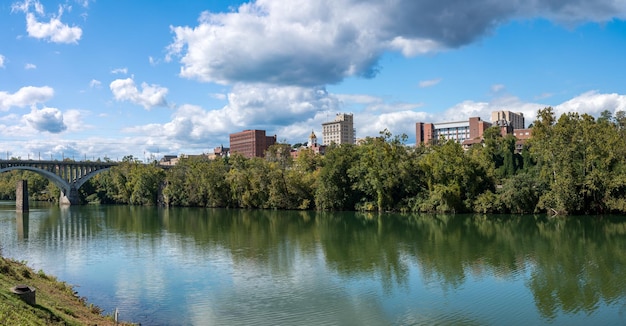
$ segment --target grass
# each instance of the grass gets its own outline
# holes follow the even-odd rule
[[[35,272],[23,263],[2,257],[0,257],[0,325],[116,325],[112,316],[103,316],[100,308],[92,304],[87,304],[86,299],[78,296],[71,285],[58,281],[55,277],[47,275],[42,271]],[[26,284],[36,289],[36,304],[31,306],[12,293],[10,289],[19,284]]]

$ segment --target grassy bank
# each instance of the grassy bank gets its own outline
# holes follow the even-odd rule
[[[77,297],[71,285],[58,281],[55,277],[47,275],[41,271],[36,272],[24,264],[0,256],[0,325],[116,325],[112,316],[103,316],[100,308],[86,302],[84,298]],[[32,306],[23,301],[15,294],[11,292],[11,288],[19,284],[25,284],[36,289],[36,304]]]

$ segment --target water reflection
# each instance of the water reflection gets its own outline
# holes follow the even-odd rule
[[[19,241],[23,241],[28,238],[29,228],[29,213],[27,212],[16,212],[16,222],[17,238]]]
[[[45,259],[36,255],[50,255],[68,266],[57,271],[76,278],[83,288],[97,288],[87,297],[112,302],[107,308],[123,307],[137,322],[162,324],[195,323],[209,319],[222,324],[322,323],[399,324],[447,323],[462,324],[492,324],[511,323],[511,319],[533,323],[567,323],[571,321],[614,323],[621,320],[626,294],[626,223],[620,218],[581,218],[549,219],[532,216],[411,215],[176,208],[171,209],[119,206],[51,208],[16,217],[15,228],[19,241],[28,240],[29,247],[9,247],[17,255],[31,255],[30,259],[45,265]],[[172,319],[185,310],[188,320]],[[0,223],[8,223],[0,210]],[[95,279],[87,278],[87,274],[97,274]]]

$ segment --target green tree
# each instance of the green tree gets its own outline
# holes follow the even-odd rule
[[[361,191],[352,189],[352,181],[348,172],[352,167],[361,158],[355,145],[349,144],[342,144],[340,145],[332,145],[327,148],[325,156],[321,160],[321,166],[317,180],[317,185],[315,195],[315,204],[317,209],[326,210],[353,210],[362,195]]]
[[[450,140],[439,146],[432,146],[419,162],[420,167],[424,174],[427,192],[418,196],[417,206],[413,209],[420,211],[455,212],[461,212],[471,210],[473,204],[480,194],[488,190],[493,192],[493,184],[482,165],[477,162],[471,155],[466,155],[460,144]]]
[[[405,162],[408,158],[408,153],[403,141],[406,141],[406,135],[397,136],[393,137],[391,133],[387,130],[382,130],[379,137],[366,139],[364,143],[356,148],[360,152],[359,159],[347,172],[352,180],[352,188],[361,192],[366,196],[362,198],[365,203],[374,203],[373,207],[375,207],[378,211],[393,210],[397,204],[396,200],[401,199],[405,197],[403,183],[407,181],[409,177],[401,162]]]

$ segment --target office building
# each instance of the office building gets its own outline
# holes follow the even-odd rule
[[[338,144],[355,144],[355,136],[356,132],[353,126],[353,114],[337,114],[334,121],[322,123],[322,129],[323,145],[327,146],[333,143]]]
[[[487,128],[491,127],[491,123],[484,121],[482,121],[480,117],[472,117],[465,121],[434,123],[426,123],[420,122],[416,123],[416,144],[437,144],[444,140],[453,140],[459,143],[472,140],[481,139],[484,132]]]

